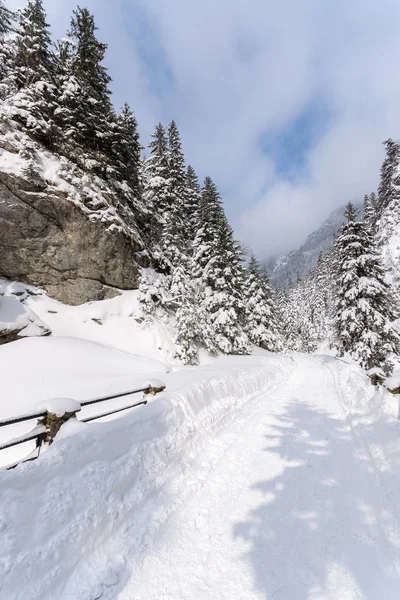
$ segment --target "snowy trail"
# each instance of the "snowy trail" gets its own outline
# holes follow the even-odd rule
[[[394,600],[400,598],[400,522],[398,504],[400,493],[400,423],[384,407],[388,398],[373,390],[368,379],[358,367],[330,357],[265,355],[227,358],[209,365],[165,374],[167,390],[145,407],[116,420],[67,431],[39,460],[19,466],[15,471],[0,471],[0,600],[23,600],[193,600]]]
[[[271,395],[263,395],[250,409],[228,424],[219,437],[223,451],[198,490],[162,524],[154,539],[149,540],[139,555],[132,556],[129,566],[131,576],[122,589],[111,591],[103,597],[125,600],[195,600],[200,599],[253,600],[338,600],[373,599],[396,600],[400,597],[399,532],[377,473],[377,469],[366,441],[358,436],[342,405],[343,390],[331,369],[316,358],[299,358],[290,379]]]

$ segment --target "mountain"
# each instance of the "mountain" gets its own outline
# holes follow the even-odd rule
[[[332,212],[319,228],[310,234],[302,245],[279,258],[270,260],[267,265],[271,282],[278,288],[285,288],[289,287],[296,282],[299,277],[302,279],[306,276],[316,267],[320,253],[325,251],[332,246],[335,232],[339,229],[344,222],[344,205]],[[362,205],[355,203],[356,208],[361,209]]]

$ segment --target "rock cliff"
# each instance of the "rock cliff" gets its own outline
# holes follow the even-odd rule
[[[86,301],[103,299],[118,294],[117,289],[133,289],[137,287],[139,274],[138,257],[143,248],[140,237],[128,219],[124,219],[124,210],[113,192],[108,189],[103,181],[80,170],[65,159],[59,158],[44,150],[20,132],[9,127],[0,129],[0,276],[10,279],[41,286],[53,297],[69,304],[78,304]]]

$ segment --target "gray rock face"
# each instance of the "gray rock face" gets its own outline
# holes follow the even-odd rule
[[[80,207],[71,202],[66,193],[40,179],[34,180],[13,174],[0,172],[0,274],[6,278],[41,286],[53,297],[69,304],[79,304],[87,301],[104,299],[118,295],[116,289],[133,289],[138,287],[139,271],[133,255],[140,250],[126,232],[116,229],[111,232],[101,220],[91,220]]]

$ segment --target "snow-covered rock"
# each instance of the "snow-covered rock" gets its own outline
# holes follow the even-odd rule
[[[136,253],[143,251],[143,244],[132,215],[125,207],[121,197],[102,180],[81,170],[66,159],[53,155],[16,128],[2,122],[0,131],[0,276],[44,287],[52,296],[72,304],[114,296],[119,292],[114,289],[134,289],[138,287],[139,268]],[[20,151],[28,142],[31,146],[35,164],[35,175],[27,174],[27,163]]]
[[[23,337],[30,337],[41,336],[50,334],[50,330],[31,309],[21,302],[17,296],[13,295],[0,295],[0,344],[11,342]]]

